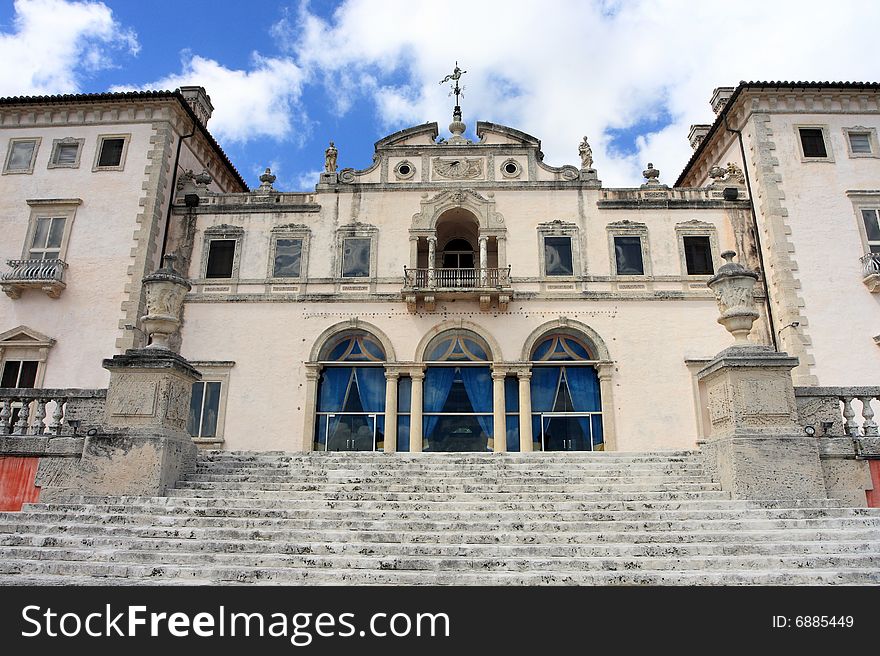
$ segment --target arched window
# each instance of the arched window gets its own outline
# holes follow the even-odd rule
[[[456,238],[449,241],[444,248],[443,253],[443,261],[442,268],[457,268],[471,269],[475,268],[474,248],[466,239]]]
[[[452,330],[440,334],[429,343],[425,351],[425,359],[428,363],[425,376],[423,410],[423,447],[425,451],[493,451],[493,402],[491,373],[488,363],[492,355],[488,344],[475,333],[465,330]]]
[[[546,335],[534,348],[531,359],[532,364],[531,393],[534,448],[538,450],[567,450],[582,451],[603,450],[603,440],[600,391],[597,373],[594,366],[593,350],[585,339],[562,333]]]
[[[317,450],[346,451],[370,451],[380,449],[384,446],[385,379],[384,372],[385,352],[381,344],[375,337],[363,331],[353,331],[334,338],[321,350],[321,359],[324,365],[318,386],[316,440]]]

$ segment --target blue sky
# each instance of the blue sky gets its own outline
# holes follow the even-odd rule
[[[256,187],[258,174],[268,165],[278,174],[277,189],[304,190],[314,185],[329,139],[338,146],[340,167],[364,168],[370,164],[375,140],[393,131],[425,121],[437,121],[445,134],[453,102],[439,81],[458,60],[465,71],[464,119],[471,131],[479,119],[513,126],[541,139],[548,164],[578,164],[577,143],[588,134],[599,174],[607,186],[637,185],[648,160],[662,171],[661,181],[672,183],[691,153],[686,137],[690,124],[712,122],[708,100],[715,86],[734,86],[739,80],[877,80],[876,28],[880,23],[880,3],[859,0],[779,2],[698,3],[681,0],[556,0],[551,4],[526,0],[485,0],[456,4],[415,0],[363,0],[257,3],[226,0],[191,2],[151,1],[7,0],[0,3],[0,96],[205,85],[216,107],[209,126],[247,181]]]

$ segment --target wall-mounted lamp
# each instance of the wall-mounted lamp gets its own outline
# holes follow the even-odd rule
[[[815,427],[811,425],[808,425],[804,427],[804,431],[807,436],[811,437],[815,436],[816,431]]]
[[[799,321],[795,321],[780,328],[777,332],[777,337],[779,337],[782,331],[788,328],[796,328],[800,325]]]

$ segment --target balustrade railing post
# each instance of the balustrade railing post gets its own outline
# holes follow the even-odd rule
[[[0,408],[0,435],[7,435],[11,432],[10,419],[12,412],[11,407],[12,401],[7,398],[2,401],[2,408]]]
[[[29,421],[29,409],[30,401],[26,399],[21,399],[21,407],[19,413],[18,420],[15,425],[14,433],[12,434],[19,436],[26,436],[28,433]]]
[[[878,436],[878,426],[873,418],[875,414],[871,404],[873,397],[869,396],[858,397],[862,404],[862,416],[864,420],[862,428],[863,435],[868,436]]]
[[[38,436],[43,434],[45,429],[44,420],[46,416],[46,406],[47,400],[42,398],[37,398],[35,401],[35,413],[30,428],[31,435]]]
[[[854,420],[855,414],[852,404],[854,397],[850,396],[843,396],[839,399],[843,402],[843,415],[845,419],[844,427],[846,435],[850,437],[857,437],[859,434],[859,428],[858,423]]]
[[[55,398],[54,401],[56,405],[52,415],[52,419],[48,426],[48,429],[51,436],[60,436],[63,425],[63,414],[64,398]]]

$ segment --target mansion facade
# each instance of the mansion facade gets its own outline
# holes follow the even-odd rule
[[[346,148],[331,143],[316,189],[300,192],[276,191],[270,170],[250,189],[207,130],[212,108],[205,89],[0,99],[0,217],[3,295],[0,300],[0,360],[3,388],[106,388],[109,376],[101,360],[145,344],[143,278],[166,264],[190,283],[174,348],[203,376],[193,386],[188,432],[203,447],[236,450],[496,451],[638,451],[692,448],[710,433],[698,372],[731,342],[708,283],[732,250],[743,265],[761,274],[754,294],[760,316],[748,339],[799,358],[793,374],[796,387],[871,386],[880,379],[880,92],[877,83],[745,83],[713,93],[714,121],[690,129],[694,155],[674,183],[650,163],[638,188],[605,188],[586,139],[571,148],[581,162],[554,168],[544,162],[539,139],[513,128],[480,121],[471,140],[457,111],[445,139],[434,122],[402,130],[377,141],[372,162],[361,168],[338,167]]]

